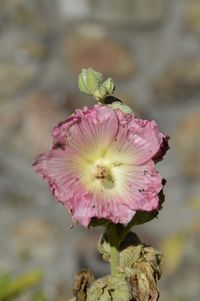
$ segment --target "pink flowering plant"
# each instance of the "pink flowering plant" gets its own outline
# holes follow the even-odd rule
[[[160,131],[155,121],[145,120],[136,117],[131,109],[113,96],[114,90],[114,82],[109,78],[104,82],[101,74],[90,68],[83,69],[79,77],[79,88],[83,92],[94,97],[99,103],[89,108],[85,107],[77,110],[64,121],[59,123],[52,131],[53,143],[51,150],[39,156],[34,163],[34,169],[48,184],[57,201],[63,204],[70,214],[73,224],[79,223],[86,227],[97,226],[103,226],[105,230],[98,243],[98,250],[102,255],[103,259],[111,263],[111,275],[95,280],[90,270],[81,270],[75,278],[74,287],[74,300],[79,301],[90,300],[118,300],[122,301],[136,300],[140,301],[151,300],[158,300],[159,294],[156,284],[161,272],[160,271],[161,254],[156,250],[141,243],[136,235],[130,231],[133,225],[145,223],[157,216],[163,202],[163,187],[165,182],[160,174],[156,169],[156,163],[162,159],[168,148],[168,137]],[[84,290],[79,282],[84,280]]]

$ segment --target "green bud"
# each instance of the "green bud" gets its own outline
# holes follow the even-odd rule
[[[113,103],[109,105],[112,109],[120,109],[122,112],[127,113],[133,114],[133,113],[132,109],[128,106],[120,102],[113,102]]]
[[[101,73],[97,72],[91,68],[87,68],[89,69],[82,69],[78,79],[78,84],[80,91],[88,95],[92,96],[98,101],[103,102],[106,96],[114,94],[113,93],[115,88],[113,80],[109,78],[103,82],[103,77]]]
[[[93,70],[92,68],[87,68],[89,69],[82,69],[82,71],[79,76],[78,80],[78,84],[80,91],[88,95],[93,95],[93,94],[100,84],[102,83],[103,79],[102,74]]]
[[[107,93],[106,94],[106,89],[105,87],[101,85],[102,86],[100,86],[94,91],[93,96],[96,100],[101,101],[106,97]]]
[[[109,95],[113,94],[113,93],[115,89],[114,80],[113,82],[112,78],[108,78],[107,81],[106,79],[102,85],[106,88],[106,95]]]

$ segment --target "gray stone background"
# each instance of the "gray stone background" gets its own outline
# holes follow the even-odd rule
[[[166,200],[158,219],[135,229],[143,241],[153,244],[166,252],[163,267],[164,271],[160,285],[162,301],[195,301],[200,299],[200,224],[199,220],[200,198],[200,47],[200,0],[72,0],[0,0],[0,173],[0,273],[9,272],[14,277],[38,268],[44,272],[44,280],[40,286],[48,300],[66,300],[71,294],[71,286],[74,273],[82,267],[90,267],[97,276],[103,275],[109,270],[95,252],[95,246],[100,230],[88,230],[78,225],[70,231],[70,219],[63,207],[54,201],[46,184],[34,174],[31,164],[37,155],[50,147],[51,143],[50,132],[52,127],[71,113],[75,108],[93,104],[93,100],[80,94],[77,87],[77,76],[82,67],[92,67],[108,76],[112,76],[116,83],[116,96],[132,107],[138,116],[156,120],[163,131],[171,136],[170,145],[171,149],[162,163],[158,167],[167,182],[165,190]],[[21,296],[17,300],[30,300],[32,291]]]

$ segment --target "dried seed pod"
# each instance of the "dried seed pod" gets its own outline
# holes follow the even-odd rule
[[[130,301],[132,300],[130,288],[128,283],[124,277],[118,276],[106,276],[104,277],[96,280],[89,289],[88,292],[88,296],[86,300],[89,301]]]
[[[73,285],[73,293],[76,299],[74,300],[79,301],[86,301],[87,295],[87,290],[90,285],[94,282],[95,278],[91,271],[88,269],[83,269],[75,275],[75,277]]]

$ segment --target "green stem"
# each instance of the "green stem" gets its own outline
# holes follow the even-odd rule
[[[121,243],[125,238],[130,231],[134,224],[135,223],[131,223],[131,222],[125,227],[124,228],[121,232],[119,236],[119,242]]]
[[[107,231],[109,241],[111,250],[111,275],[116,275],[118,274],[118,270],[117,268],[119,265],[119,241],[117,232],[115,224],[110,224]]]

